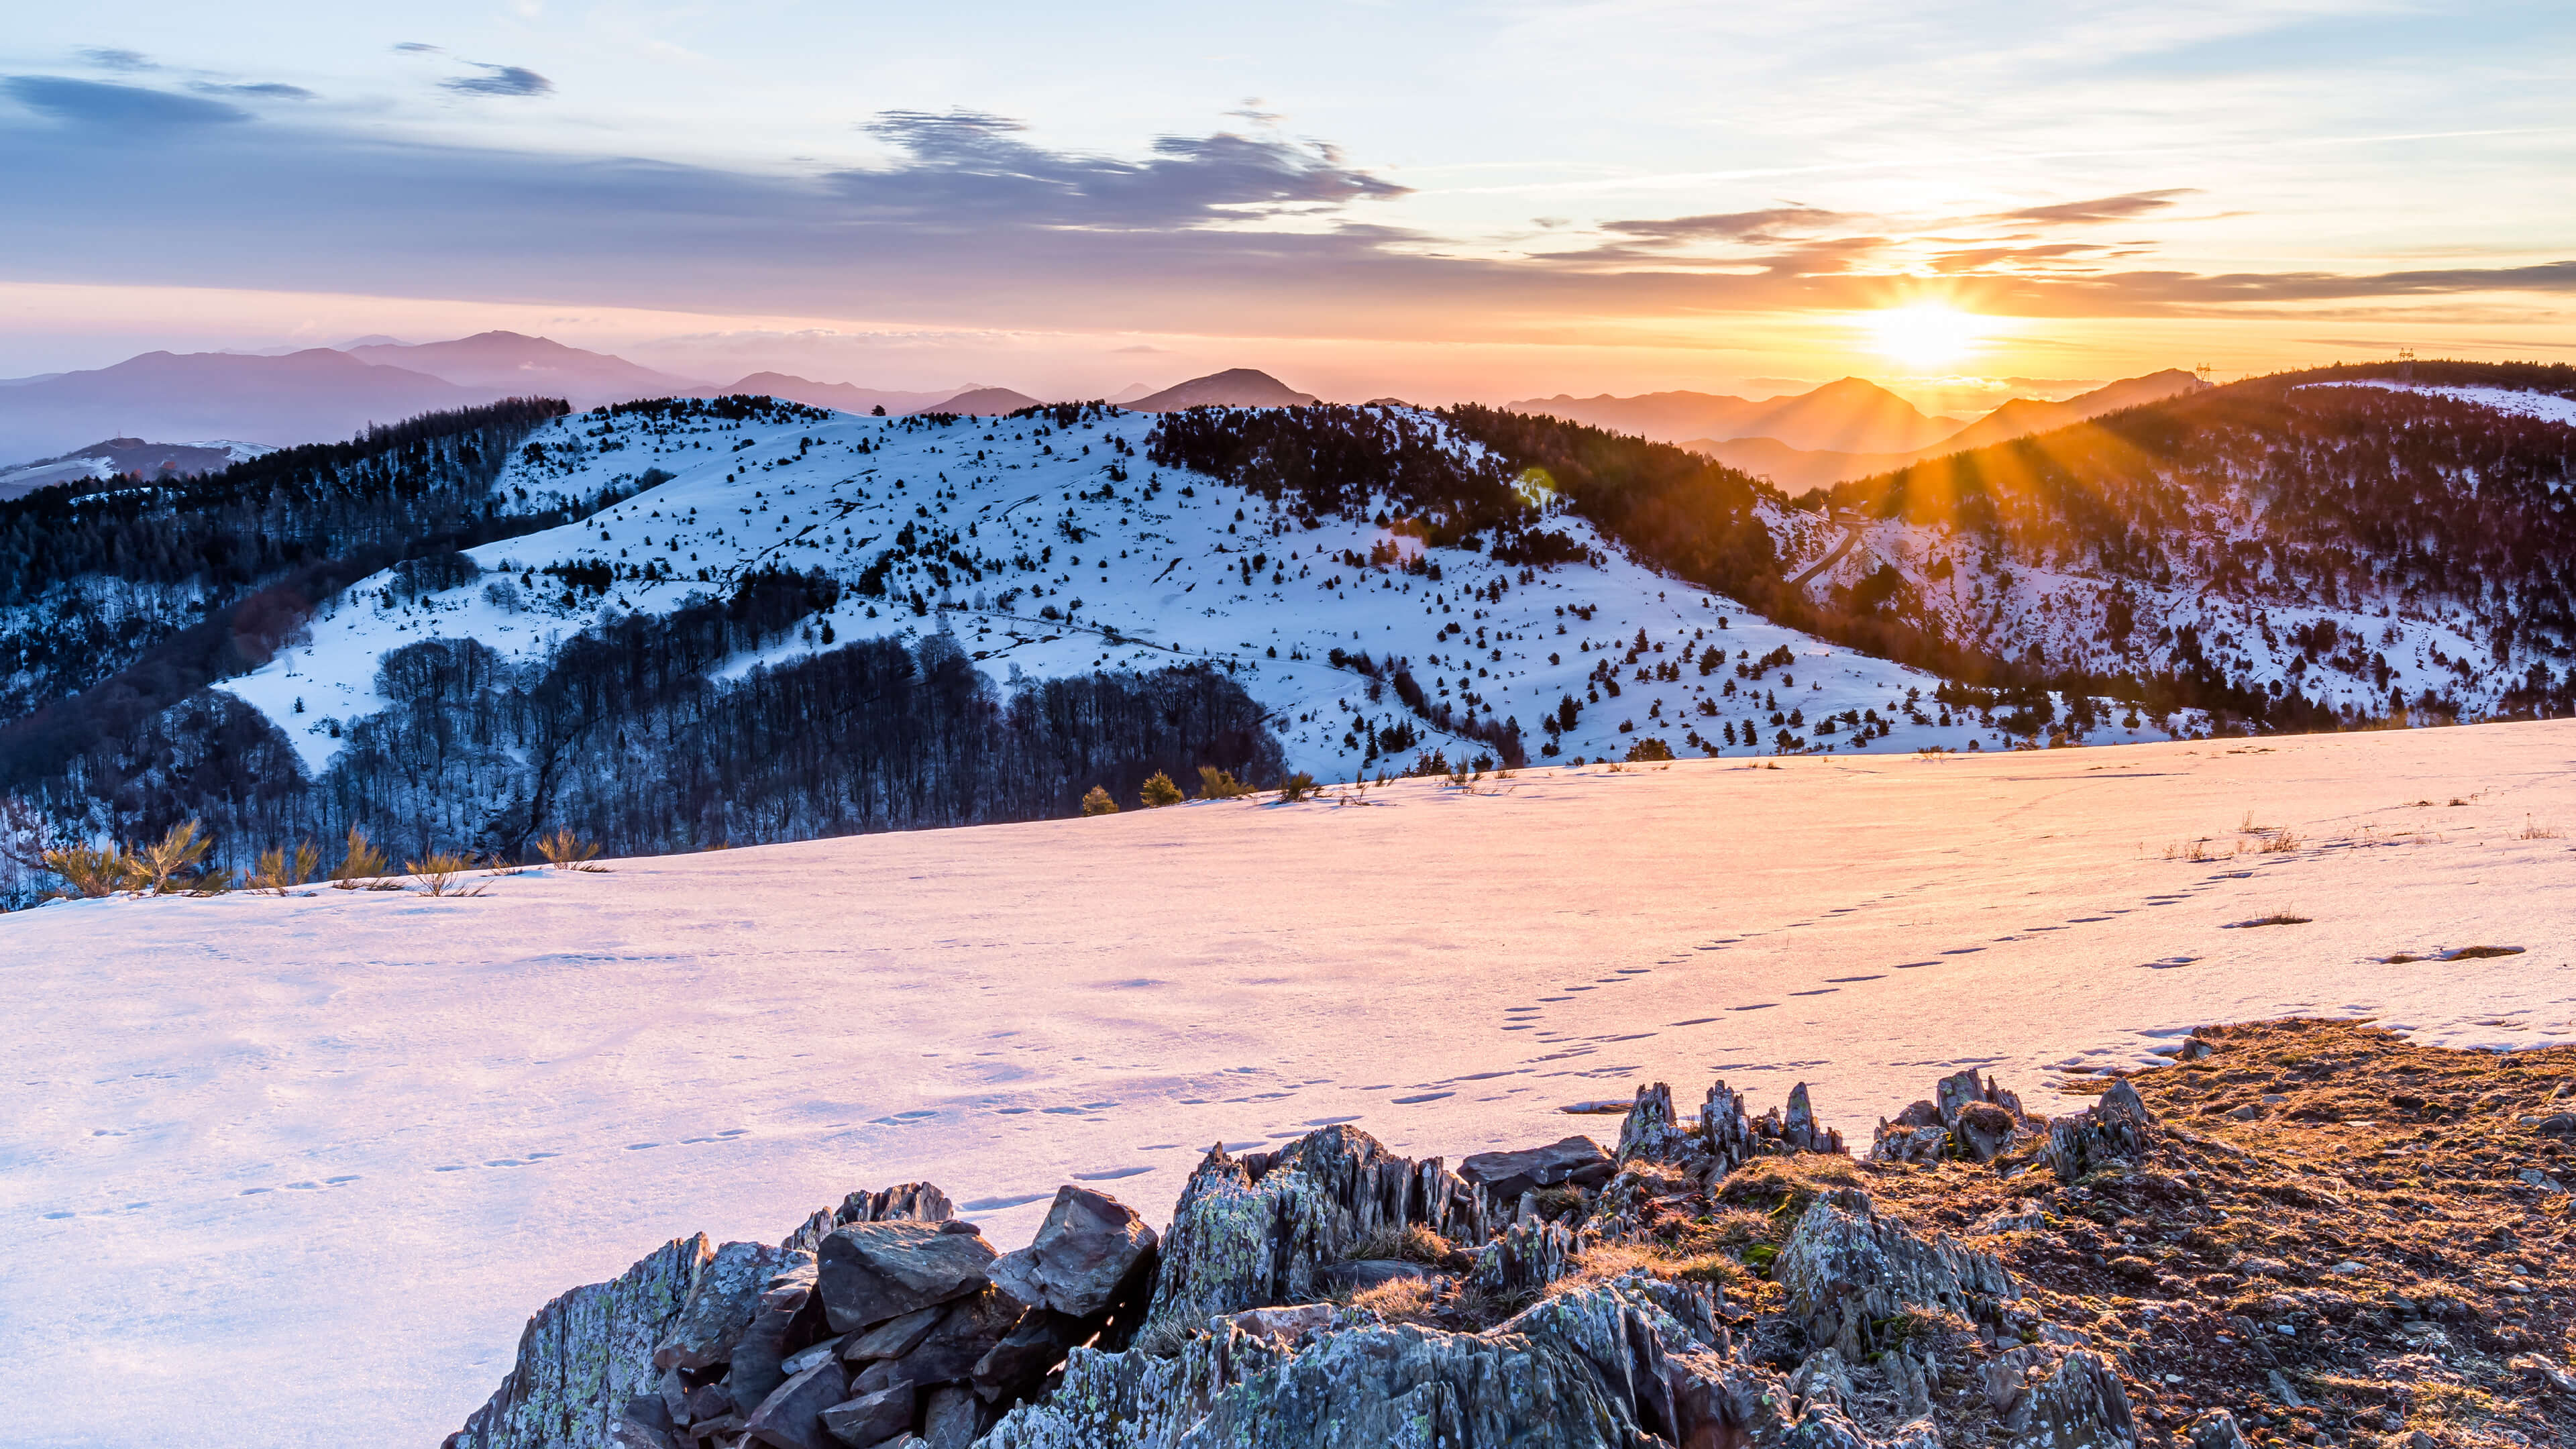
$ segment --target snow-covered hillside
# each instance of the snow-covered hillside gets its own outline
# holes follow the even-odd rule
[[[2563,618],[2517,580],[2480,576],[2429,587],[2420,575],[2455,546],[2368,497],[2370,469],[2392,473],[2412,506],[2441,510],[2445,495],[2492,509],[2551,508],[2576,485],[2541,479],[2532,498],[2504,492],[2494,449],[2454,418],[2423,418],[2416,430],[2471,460],[2340,456],[2287,428],[2231,455],[2225,428],[2186,418],[2179,425],[2217,441],[2212,457],[2101,467],[2099,434],[2090,429],[2033,439],[2019,456],[1995,448],[1972,457],[2005,522],[1924,520],[1925,500],[1971,475],[1916,469],[1906,503],[1824,514],[1763,505],[1792,573],[1816,599],[1838,590],[1884,596],[1951,639],[1974,640],[2001,657],[2037,656],[2051,668],[2100,674],[2192,672],[2256,695],[2303,695],[2351,718],[2387,715],[2400,703],[2413,713],[2488,718],[2509,708],[2508,695],[2572,661]],[[2407,393],[2472,405],[2501,434],[2504,418],[2576,427],[2576,402],[2546,393],[2355,380],[2289,387],[2275,413],[2294,422],[2303,397],[2321,392]],[[2315,425],[2315,436],[2344,443],[2331,421]]]
[[[1298,805],[1223,801],[1085,820],[895,833],[622,861],[609,874],[474,875],[480,897],[341,891],[86,901],[0,916],[0,987],[11,1006],[0,1092],[0,1335],[28,1384],[0,1439],[17,1446],[430,1446],[493,1389],[528,1314],[571,1283],[603,1280],[674,1235],[762,1240],[854,1189],[935,1181],[1003,1248],[1026,1242],[1057,1183],[1087,1182],[1157,1219],[1208,1143],[1268,1147],[1345,1120],[1410,1156],[1447,1156],[1617,1129],[1557,1109],[1663,1080],[1690,1100],[1720,1076],[1767,1109],[1804,1080],[1826,1120],[1853,1137],[1963,1066],[1989,1071],[2043,1113],[2084,1104],[2049,1089],[2062,1069],[2148,1064],[2194,1025],[2291,1013],[2370,1017],[2433,1044],[2495,1048],[2576,1041],[2567,924],[2576,722],[1973,756],[1847,756],[1530,772],[1465,789],[1421,779]]]
[[[765,569],[828,572],[850,591],[797,640],[732,665],[733,673],[874,634],[949,632],[996,681],[1217,660],[1270,712],[1291,764],[1329,780],[1400,769],[1435,749],[1455,764],[1497,755],[1491,740],[1435,728],[1430,714],[1519,729],[1533,761],[1622,758],[1639,739],[1661,738],[1676,755],[1996,747],[2005,737],[1933,702],[1938,679],[1764,622],[1734,603],[1631,562],[1570,513],[1550,520],[1599,562],[1516,568],[1469,548],[1426,549],[1379,501],[1308,527],[1269,500],[1204,475],[1152,466],[1141,456],[1154,419],[1110,410],[999,419],[871,418],[783,404],[753,413],[688,400],[569,416],[539,431],[496,484],[514,508],[660,481],[585,521],[473,549],[479,576],[422,593],[383,575],[346,592],[310,623],[311,640],[226,687],[263,709],[317,769],[332,757],[347,722],[382,708],[375,668],[385,651],[432,637],[474,637],[514,660],[534,661],[604,615],[631,610],[664,613]],[[2163,738],[2136,720],[2096,739]]]

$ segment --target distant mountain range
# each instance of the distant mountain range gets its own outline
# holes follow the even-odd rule
[[[997,415],[1051,401],[1005,387],[978,385],[934,391],[871,389],[764,370],[724,384],[688,378],[540,337],[496,330],[447,341],[414,344],[383,337],[359,338],[338,348],[265,353],[149,353],[106,368],[0,381],[0,464],[27,459],[57,460],[102,438],[225,437],[273,447],[346,439],[377,423],[520,396],[558,397],[581,409],[639,399],[678,396],[767,395],[850,413]],[[1261,371],[1235,368],[1155,391],[1136,383],[1118,399],[1135,411],[1167,411],[1196,406],[1280,406],[1315,402]]]
[[[2065,401],[2014,399],[1975,421],[1926,415],[1890,391],[1859,378],[1846,378],[1799,395],[1754,401],[1729,396],[1684,392],[1578,399],[1563,395],[1508,404],[1510,410],[1542,414],[1673,443],[1796,491],[1889,471],[1919,460],[2060,428],[2117,410],[2192,392],[2206,385],[2186,371],[2172,369],[2121,381]]]
[[[175,444],[151,442],[136,438],[113,438],[54,458],[0,471],[0,501],[20,497],[41,488],[132,475],[144,477],[192,477],[214,472],[273,451],[261,445],[224,441]]]

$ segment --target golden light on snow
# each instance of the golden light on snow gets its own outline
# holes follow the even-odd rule
[[[1923,303],[1874,313],[1867,320],[1875,351],[1900,362],[1919,367],[1939,366],[1958,360],[1975,347],[1990,327],[1992,320],[1936,303]]]

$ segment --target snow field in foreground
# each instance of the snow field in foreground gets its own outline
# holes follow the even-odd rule
[[[2050,1112],[2055,1067],[2145,1064],[2195,1023],[2290,1013],[2368,1014],[2454,1047],[2576,1041],[2570,896],[2576,724],[2552,723],[1965,757],[1866,756],[1524,773],[1466,793],[1424,780],[1366,792],[1366,804],[1219,802],[1100,819],[875,836],[614,863],[613,874],[504,876],[474,899],[343,892],[63,904],[0,918],[0,970],[12,1019],[0,1081],[0,1204],[14,1238],[0,1275],[0,1332],[42,1393],[12,1411],[12,1444],[433,1444],[493,1389],[532,1310],[684,1233],[771,1240],[853,1188],[936,1180],[1005,1248],[1025,1240],[1058,1182],[1090,1181],[1161,1220],[1205,1146],[1270,1144],[1345,1119],[1409,1154],[1450,1156],[1617,1127],[1555,1110],[1661,1079],[1690,1099],[1722,1076],[1768,1106],[1804,1079],[1826,1117],[1855,1138],[1961,1064],[1988,1070]],[[2381,964],[2476,945],[2530,948],[2501,958]],[[2311,924],[2230,928],[2283,911]]]

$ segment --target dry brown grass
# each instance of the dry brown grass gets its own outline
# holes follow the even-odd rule
[[[449,850],[429,853],[425,858],[405,862],[405,871],[419,882],[423,891],[433,897],[458,897],[478,895],[486,888],[479,886],[468,889],[460,888],[460,878],[474,867],[470,857]]]
[[[588,873],[604,873],[609,868],[596,863],[602,848],[595,843],[583,840],[567,826],[537,840],[537,849],[548,864],[559,871],[574,871]]]

